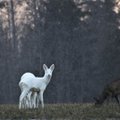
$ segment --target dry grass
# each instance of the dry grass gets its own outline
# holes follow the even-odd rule
[[[100,107],[96,107],[92,104],[53,104],[49,105],[50,104],[46,105],[44,110],[40,109],[42,108],[30,110],[29,109],[25,110],[19,110],[17,105],[0,105],[0,119],[32,119],[49,120],[57,120],[55,119],[62,120],[117,120],[115,119],[119,120],[120,118],[120,106],[119,106],[116,104],[114,104],[104,105]]]

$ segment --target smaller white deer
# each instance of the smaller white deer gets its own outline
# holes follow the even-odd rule
[[[56,65],[52,64],[49,69],[45,64],[43,64],[43,68],[45,73],[43,77],[36,77],[31,73],[27,73],[23,74],[19,83],[19,86],[21,90],[21,94],[19,100],[19,109],[20,109],[25,107],[22,107],[23,102],[27,99],[25,98],[28,98],[29,104],[31,100],[29,99],[32,97],[27,97],[32,95],[29,95],[31,91],[31,89],[36,88],[34,89],[40,90],[39,95],[37,95],[37,97],[39,96],[40,101],[41,99],[42,108],[44,108],[44,103],[43,94],[45,90],[51,79],[53,71],[55,67],[55,66]],[[35,98],[33,99],[38,99],[33,95]]]
[[[32,88],[31,87],[29,94],[28,93],[29,103],[30,101],[28,108],[38,108],[40,99],[39,92],[40,94],[40,89]]]
[[[35,88],[31,88],[29,92],[25,98],[24,98],[22,103],[21,106],[21,107],[25,109],[28,108],[38,108],[40,100],[39,96],[40,90]]]

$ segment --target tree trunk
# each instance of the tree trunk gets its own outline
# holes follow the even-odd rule
[[[15,47],[15,27],[14,14],[14,9],[13,0],[10,0],[8,3],[8,12],[9,16],[8,14],[9,18],[9,38],[12,49],[16,48]]]

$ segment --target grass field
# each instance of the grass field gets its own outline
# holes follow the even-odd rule
[[[96,107],[92,104],[51,104],[47,104],[44,109],[38,108],[40,109],[35,109],[31,110],[27,109],[28,110],[19,110],[17,105],[0,105],[0,119],[29,119],[49,120],[53,119],[51,120],[120,120],[120,106],[119,106],[116,104],[114,104],[104,105],[100,107]]]

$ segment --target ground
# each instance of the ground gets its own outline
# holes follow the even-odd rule
[[[30,109],[24,110],[20,110],[18,109],[18,105],[0,105],[0,119],[24,119],[45,120],[120,120],[120,107],[119,105],[110,103],[109,105],[105,104],[101,106],[97,106],[97,107],[90,103],[85,103],[87,104],[46,104],[44,109],[41,109],[41,107],[38,109],[28,110]]]

